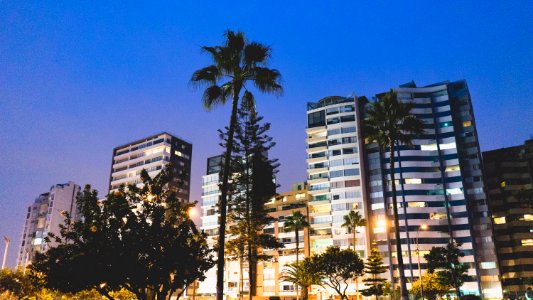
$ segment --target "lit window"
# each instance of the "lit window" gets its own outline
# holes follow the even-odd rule
[[[430,214],[430,219],[435,220],[445,219],[446,218],[446,214],[444,213],[439,213],[435,212]]]
[[[460,169],[459,165],[452,165],[454,166],[450,166],[446,167],[445,172],[448,172],[459,171]]]
[[[525,240],[521,240],[522,247],[523,246],[533,246],[533,239],[523,239]]]
[[[471,122],[472,121],[464,121],[463,123],[463,127],[468,127],[472,125]]]
[[[422,182],[422,180],[418,178],[406,178],[405,180],[405,184],[421,184]]]
[[[451,149],[455,149],[456,147],[456,143],[454,142],[451,143],[443,144],[440,145],[440,149],[442,150]]]
[[[408,202],[408,207],[426,207],[426,202]]]
[[[481,262],[481,269],[495,269],[496,267],[496,263],[494,262]]]
[[[524,220],[527,221],[533,221],[533,215],[531,214],[524,214]]]
[[[371,209],[373,210],[384,209],[384,203],[375,203],[371,205]]]
[[[431,144],[427,145],[421,145],[421,150],[424,151],[433,151],[437,150],[437,145],[435,144]]]
[[[506,217],[496,217],[493,219],[495,224],[505,224],[506,222]]]
[[[446,190],[448,195],[451,195],[462,194],[462,189],[460,188],[451,188],[453,189],[448,189]]]

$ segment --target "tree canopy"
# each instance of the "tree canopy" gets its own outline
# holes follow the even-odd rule
[[[77,198],[78,209],[82,217],[80,221],[73,222],[68,215],[59,236],[51,236],[60,244],[37,256],[31,267],[33,275],[43,275],[46,287],[64,292],[75,292],[94,289],[109,299],[114,299],[111,292],[125,289],[135,294],[138,299],[170,299],[171,295],[180,297],[186,287],[197,279],[203,279],[206,271],[214,265],[204,234],[198,231],[188,215],[188,211],[194,204],[183,203],[178,197],[177,192],[167,186],[175,170],[170,165],[152,179],[144,169],[141,173],[142,187],[131,185],[109,195],[105,201],[99,201],[97,192],[87,185]]]
[[[333,246],[327,248],[326,251],[318,255],[313,256],[311,261],[315,272],[320,276],[320,285],[329,287],[335,290],[342,300],[349,298],[346,293],[348,286],[348,281],[363,274],[364,265],[363,261],[356,252],[350,249],[341,249],[338,247]]]
[[[461,257],[464,257],[464,253],[459,248],[461,245],[454,242],[450,242],[444,247],[433,247],[428,254],[424,255],[424,257],[427,261],[428,273],[435,273],[438,281],[441,285],[454,287],[458,298],[461,296],[460,288],[468,278],[467,272],[469,267],[459,261]]]

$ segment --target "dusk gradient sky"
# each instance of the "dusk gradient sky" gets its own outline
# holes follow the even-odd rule
[[[193,71],[209,64],[208,57],[200,52],[200,46],[220,44],[225,29],[242,30],[252,40],[270,45],[273,49],[271,65],[282,73],[285,92],[282,97],[256,95],[258,111],[272,124],[271,134],[278,144],[270,155],[280,160],[280,192],[287,191],[293,182],[306,180],[305,143],[306,102],[319,100],[324,96],[357,94],[371,96],[412,80],[421,85],[448,80],[466,79],[472,96],[482,151],[519,144],[533,135],[533,0],[497,1],[364,1],[64,1],[0,1],[0,235],[8,235],[12,240],[8,263],[14,265],[26,208],[41,193],[47,192],[51,185],[71,180],[81,185],[90,184],[104,195],[107,190],[113,147],[166,130],[193,143],[192,200],[201,198],[201,177],[205,172],[206,158],[221,153],[216,130],[228,124],[229,106],[206,112],[201,105],[201,92],[190,87],[189,80]],[[0,248],[3,255],[3,238]]]

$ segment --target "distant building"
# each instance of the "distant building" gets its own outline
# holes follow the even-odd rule
[[[460,261],[468,265],[468,279],[461,288],[463,294],[481,294],[486,299],[502,299],[502,293],[492,225],[485,195],[478,138],[470,94],[465,81],[438,83],[418,88],[413,82],[394,89],[400,101],[414,103],[412,113],[424,122],[425,135],[413,140],[413,146],[398,145],[395,160],[399,221],[403,258],[408,285],[419,278],[417,244],[419,244],[422,274],[427,272],[424,256],[434,247],[444,246],[451,240],[459,242],[465,255]],[[368,204],[372,216],[369,223],[375,241],[386,258],[387,265],[392,261],[393,273],[397,284],[398,278],[394,235],[385,228],[387,214],[392,215],[389,168],[390,170],[388,151],[380,152],[376,144],[371,144],[366,147],[365,163],[367,164],[366,181],[368,189]],[[427,229],[420,228],[423,224],[427,225]],[[388,223],[392,226],[392,217]]]
[[[26,266],[32,261],[36,252],[42,253],[51,247],[55,247],[56,243],[53,239],[47,244],[44,239],[50,233],[60,237],[60,225],[64,223],[65,217],[67,213],[76,221],[78,218],[76,201],[76,197],[81,188],[73,182],[69,182],[64,184],[57,184],[51,187],[49,191],[40,195],[36,198],[34,203],[27,208],[26,217],[21,238],[21,242],[17,262],[17,266]]]
[[[116,191],[122,185],[137,184],[141,183],[140,173],[144,168],[152,178],[159,173],[167,164],[171,163],[174,167],[175,175],[169,185],[178,189],[178,196],[183,200],[189,202],[192,149],[192,144],[185,141],[168,133],[164,132],[158,134],[134,141],[125,145],[120,146],[113,149],[112,165],[109,184],[109,192]]]
[[[263,282],[258,282],[258,286],[263,288],[258,290],[258,295],[265,296],[278,296],[291,299],[296,297],[295,286],[290,283],[280,281],[280,274],[283,270],[285,266],[296,261],[296,244],[294,231],[286,231],[284,225],[284,220],[294,212],[299,211],[309,219],[308,205],[309,197],[306,182],[293,184],[290,192],[280,194],[273,198],[270,203],[265,204],[269,215],[275,219],[274,223],[265,228],[264,232],[274,235],[278,240],[284,244],[284,248],[277,250],[271,250],[263,252],[274,259],[259,264],[258,277]],[[299,232],[299,261],[310,255],[309,228],[305,228]]]
[[[523,145],[483,152],[484,172],[489,206],[492,212],[495,231],[496,248],[498,252],[503,288],[507,298],[516,299],[524,294],[527,288],[533,286],[533,225],[533,167],[533,140],[528,140]]]

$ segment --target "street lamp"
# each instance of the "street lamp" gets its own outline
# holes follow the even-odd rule
[[[420,229],[425,230],[429,229],[427,224],[421,224],[417,230],[416,247],[418,263],[419,274],[420,286],[421,296],[422,300],[424,299],[423,285],[422,278],[421,268],[419,250],[419,233]]]

